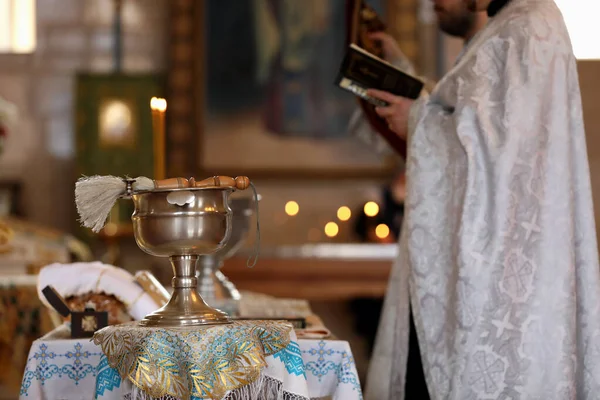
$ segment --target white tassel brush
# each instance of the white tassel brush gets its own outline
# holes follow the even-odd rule
[[[80,178],[77,182],[75,188],[75,201],[81,224],[95,232],[99,232],[104,226],[108,216],[117,199],[125,194],[127,189],[127,185],[126,180],[113,176],[94,176]],[[155,188],[154,181],[145,177],[137,177],[132,185],[133,191],[140,191],[151,190]]]

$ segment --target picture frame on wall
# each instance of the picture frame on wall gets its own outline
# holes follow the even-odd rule
[[[170,2],[171,28],[167,95],[169,102],[168,140],[170,176],[248,175],[256,179],[374,179],[391,177],[398,170],[401,160],[396,156],[382,157],[349,133],[348,126],[353,115],[359,108],[355,97],[336,87],[334,81],[346,48],[347,0],[308,0],[304,2],[289,0],[241,0],[233,9],[217,0]],[[418,0],[369,0],[372,6],[389,21],[391,34],[399,33],[395,23],[401,13],[404,22],[411,17],[416,20]],[[416,31],[410,36],[403,32],[405,40],[416,40]],[[403,3],[403,9],[391,3]],[[407,46],[412,53],[417,46]],[[235,30],[236,35],[223,34]]]

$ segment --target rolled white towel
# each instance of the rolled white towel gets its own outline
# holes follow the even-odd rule
[[[39,272],[37,284],[38,295],[43,304],[51,308],[42,293],[43,288],[50,285],[64,298],[92,293],[103,293],[114,296],[125,305],[132,319],[139,320],[163,305],[157,304],[150,295],[144,291],[140,285],[135,282],[133,275],[123,269],[99,262],[89,262],[87,263],[76,263],[64,264],[56,263],[45,266]]]

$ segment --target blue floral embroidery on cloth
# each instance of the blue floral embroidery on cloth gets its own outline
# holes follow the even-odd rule
[[[100,356],[102,353],[92,353],[88,351],[81,351],[83,346],[78,341],[74,346],[73,351],[69,351],[64,354],[58,354],[53,352],[49,352],[46,344],[41,344],[38,351],[27,361],[36,360],[37,362],[34,370],[26,369],[24,374],[20,391],[20,396],[28,396],[28,391],[33,381],[36,380],[43,386],[45,382],[55,376],[59,378],[65,376],[74,381],[76,385],[90,374],[94,377],[96,376],[96,367],[86,362],[88,358]]]
[[[291,341],[287,347],[272,356],[281,360],[289,374],[293,374],[297,376],[305,376],[304,363],[302,358],[302,354],[298,343]]]
[[[327,341],[319,341],[318,348],[311,348],[307,350],[302,350],[302,353],[307,354],[313,357],[318,356],[317,361],[309,361],[305,363],[305,370],[311,373],[318,378],[319,382],[327,375],[331,373],[336,374],[337,378],[340,383],[352,385],[354,391],[357,391],[361,400],[363,398],[359,379],[356,374],[354,360],[351,354],[343,350],[336,350],[331,348],[327,348]],[[336,359],[341,355],[341,362],[332,361],[332,359]],[[334,358],[335,355],[339,356]]]
[[[95,390],[96,394],[96,398],[104,395],[105,391],[113,391],[113,389],[120,387],[121,382],[121,378],[117,370],[110,367],[107,360],[106,356],[103,355],[97,368],[96,388]]]

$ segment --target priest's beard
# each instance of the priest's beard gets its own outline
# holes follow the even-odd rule
[[[476,14],[465,9],[464,6],[460,6],[459,9],[453,10],[454,9],[445,10],[438,14],[438,24],[440,29],[447,34],[452,36],[459,37],[464,39],[473,29],[476,22]]]

